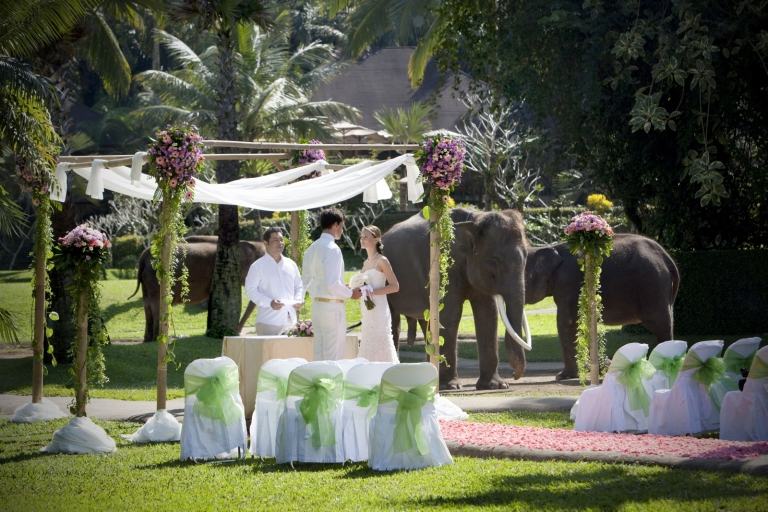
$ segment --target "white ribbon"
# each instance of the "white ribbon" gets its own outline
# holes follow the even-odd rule
[[[52,201],[65,202],[67,191],[67,171],[71,166],[67,163],[61,162],[57,164],[55,171],[55,180],[49,194]]]
[[[134,154],[132,158],[132,162],[130,179],[132,184],[140,180],[143,165],[146,160],[147,152],[143,152],[139,151]]]
[[[104,182],[103,174],[105,171],[105,165],[106,161],[102,159],[94,159],[92,165],[90,173],[90,179],[88,179],[88,184],[86,190],[86,195],[99,200],[103,200]]]
[[[377,182],[373,185],[365,190],[363,194],[363,201],[369,203],[375,203],[381,200],[387,200],[392,198],[393,196],[392,192],[387,184],[385,178]]]
[[[406,177],[407,177],[408,200],[413,203],[417,203],[421,202],[424,191],[423,185],[420,179],[419,180],[420,171],[412,155],[407,155],[405,163],[407,173]]]

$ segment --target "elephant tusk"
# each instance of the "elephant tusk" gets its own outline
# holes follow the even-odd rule
[[[526,334],[527,342],[520,337],[511,325],[506,313],[506,306],[501,295],[497,294],[493,296],[499,313],[507,331],[513,340],[526,350],[530,351],[532,348],[532,344],[531,335],[527,319],[527,318],[523,309],[522,327]]]

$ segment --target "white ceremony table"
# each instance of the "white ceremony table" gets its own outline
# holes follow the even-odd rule
[[[230,358],[237,364],[239,371],[240,393],[245,410],[246,418],[250,419],[254,408],[258,375],[261,365],[271,359],[281,359],[298,357],[313,361],[313,337],[263,336],[249,335],[251,336],[232,336],[224,337],[222,347],[222,355]],[[357,357],[360,336],[356,333],[346,335],[344,359]]]

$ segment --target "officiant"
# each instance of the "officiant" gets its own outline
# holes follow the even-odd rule
[[[266,229],[263,237],[267,252],[250,266],[245,283],[245,291],[250,299],[258,308],[256,323],[256,335],[275,335],[281,333],[294,325],[297,320],[297,312],[303,305],[304,288],[298,267],[295,262],[283,254],[285,246],[284,238],[280,228],[274,227]]]

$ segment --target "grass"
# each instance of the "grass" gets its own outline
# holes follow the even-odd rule
[[[327,465],[276,465],[273,460],[248,459],[242,462],[197,464],[179,462],[179,446],[171,443],[136,447],[118,439],[118,452],[107,456],[69,455],[45,455],[37,451],[50,440],[54,429],[64,425],[64,421],[23,425],[0,421],[0,500],[5,511],[11,511],[169,510],[368,510],[397,509],[541,511],[584,510],[658,511],[681,510],[734,510],[745,511],[764,510],[768,492],[768,478],[719,472],[676,470],[663,467],[585,462],[541,462],[457,457],[453,465],[414,472],[373,472],[363,464]],[[135,431],[136,424],[117,422],[99,422],[112,437]]]
[[[573,423],[570,419],[568,411],[537,412],[535,411],[507,411],[498,413],[471,413],[469,420],[474,422],[505,424],[530,427],[556,428],[569,429],[573,428]]]

